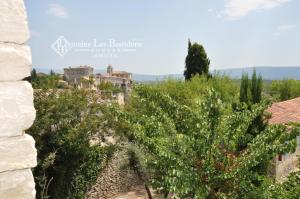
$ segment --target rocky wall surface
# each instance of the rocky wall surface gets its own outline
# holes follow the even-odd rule
[[[31,65],[31,55],[30,48],[25,44],[29,37],[27,17],[23,0],[1,0],[0,3],[0,199],[35,199],[35,184],[31,169],[36,166],[37,162],[36,158],[37,154],[35,147],[35,143],[32,137],[24,133],[33,123],[35,118],[35,111],[33,101],[33,90],[30,83],[22,80],[30,75]]]
[[[107,165],[101,173],[97,179],[96,183],[92,187],[87,194],[86,199],[110,199],[119,194],[128,191],[132,187],[137,186],[143,184],[139,179],[135,172],[128,167],[128,158],[125,151],[120,151],[115,154]]]

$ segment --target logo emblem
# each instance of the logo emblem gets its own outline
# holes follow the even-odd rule
[[[64,36],[60,36],[51,46],[52,48],[58,55],[63,56],[69,52],[71,50],[72,46]]]

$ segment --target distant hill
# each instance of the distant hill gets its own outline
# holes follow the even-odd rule
[[[133,74],[135,73],[132,74],[134,81],[143,82],[157,81],[161,81],[167,79],[167,78],[178,79],[183,79],[184,77],[184,76],[180,74],[176,74],[160,75],[154,75],[138,74]]]
[[[279,80],[289,78],[296,79],[300,80],[300,66],[298,67],[255,67],[257,74],[261,74],[264,80]],[[248,67],[246,68],[239,68],[225,69],[221,69],[213,71],[211,71],[212,73],[216,72],[221,74],[225,74],[235,79],[240,79],[243,73],[247,73],[251,75],[253,71],[253,67]],[[162,80],[170,77],[173,78],[178,79],[182,79],[184,78],[182,74],[160,75],[149,75],[137,74],[133,74],[133,77],[135,81],[151,81]]]
[[[300,80],[300,66],[290,67],[265,67],[261,66],[259,67],[255,67],[258,74],[261,74],[264,80],[279,80],[289,78],[296,79]],[[182,79],[184,78],[182,74],[177,74],[159,75],[155,75],[137,74],[133,73],[133,77],[134,81],[143,82],[156,81],[160,81],[169,78],[178,79]],[[221,74],[225,74],[231,77],[236,79],[240,79],[240,78],[243,73],[247,73],[251,76],[253,69],[253,67],[248,67],[246,68],[239,68],[225,69],[221,69],[213,71],[211,71],[212,73],[216,72]],[[42,72],[49,73],[50,69],[41,68],[37,68],[37,71]],[[101,73],[106,71],[104,70],[100,70],[96,69],[94,73]],[[57,72],[62,73],[62,69],[55,72]]]
[[[300,80],[300,66],[298,67],[255,67],[257,73],[262,75],[263,79],[268,80],[277,80],[289,78],[296,79]],[[253,68],[254,67],[250,68],[251,67],[247,68],[237,68],[231,69],[217,70],[218,72],[227,74],[228,75],[233,78],[240,78],[243,73],[245,73],[252,74]]]

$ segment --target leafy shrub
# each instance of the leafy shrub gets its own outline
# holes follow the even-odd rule
[[[33,171],[36,182],[37,198],[52,198],[56,199],[71,198],[84,198],[85,193],[90,185],[94,182],[107,157],[108,152],[113,149],[109,147],[104,148],[99,145],[90,145],[91,138],[97,136],[101,141],[101,134],[104,123],[100,116],[101,110],[101,106],[95,102],[92,94],[87,91],[79,90],[67,90],[61,91],[51,90],[35,91],[35,106],[37,110],[37,115],[35,123],[27,132],[33,136],[36,141],[36,145],[38,152],[38,165]]]
[[[197,75],[192,78],[191,81],[182,81],[174,79],[167,79],[166,81],[155,83],[148,86],[151,88],[169,95],[176,100],[180,101],[187,105],[191,105],[195,104],[195,101],[199,99],[204,97],[207,92],[207,89],[212,88],[219,93],[220,98],[224,101],[233,103],[238,101],[238,95],[239,89],[238,84],[231,79],[227,76],[223,76],[219,74],[214,74],[213,78],[208,78],[204,74],[203,76]]]
[[[300,97],[300,82],[299,80],[287,79],[285,80],[280,80],[272,81],[270,88],[270,91],[269,91],[272,97],[277,101],[282,101],[292,99],[298,97]]]
[[[254,137],[242,151],[239,147],[239,142],[247,137],[247,130],[254,120],[265,111],[269,104],[265,102],[258,103],[252,106],[251,111],[245,108],[240,111],[233,110],[230,101],[226,103],[227,98],[212,89],[217,88],[213,82],[201,85],[196,82],[206,81],[200,78],[190,83],[175,82],[171,85],[170,82],[154,85],[136,85],[129,109],[125,110],[114,107],[110,108],[117,118],[115,126],[120,125],[129,139],[141,145],[147,152],[146,161],[148,169],[149,181],[153,187],[159,189],[166,195],[171,192],[180,198],[261,198],[265,192],[264,182],[270,180],[266,174],[257,172],[254,168],[265,161],[271,161],[277,154],[294,151],[296,144],[295,138],[299,133],[299,129],[294,129],[288,134],[286,126],[280,125],[268,126]],[[213,88],[205,90],[205,86]]]
[[[100,90],[105,91],[110,91],[114,93],[118,93],[122,91],[121,88],[118,87],[109,82],[102,82],[96,87]]]

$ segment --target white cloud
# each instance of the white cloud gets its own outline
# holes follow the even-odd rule
[[[60,18],[68,18],[69,16],[69,15],[67,11],[64,6],[63,6],[59,4],[50,4],[49,6],[49,10],[48,8],[47,13]]]
[[[209,13],[213,12],[213,9],[209,9],[207,10]]]
[[[225,0],[225,10],[223,11],[223,15],[230,19],[237,19],[241,17],[245,16],[251,12],[257,11],[258,10],[262,10],[271,9],[289,1],[291,0]]]

